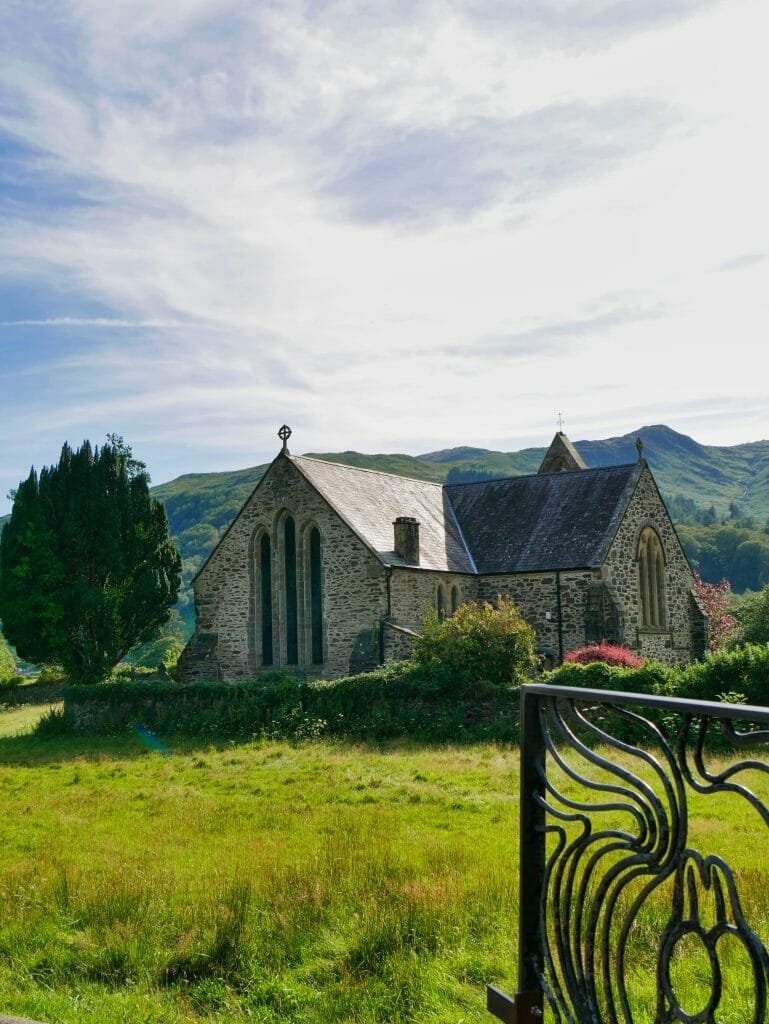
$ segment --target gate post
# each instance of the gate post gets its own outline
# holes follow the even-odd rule
[[[545,813],[542,801],[545,791],[545,745],[540,719],[540,697],[535,693],[528,693],[525,685],[521,687],[520,724],[519,896],[518,992],[514,1000],[492,986],[487,986],[487,1009],[506,1024],[538,1024],[542,1017],[543,997],[540,978],[542,974],[542,948],[545,876]]]

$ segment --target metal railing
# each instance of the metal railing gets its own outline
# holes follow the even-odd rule
[[[769,863],[755,851],[767,849],[769,765],[758,756],[769,740],[769,708],[534,684],[522,687],[521,724],[520,870],[518,994],[514,999],[489,985],[487,1009],[507,1024],[534,1024],[544,1017],[569,1024],[701,1024],[720,1024],[727,1019],[754,1024],[767,1020],[769,956],[760,931],[769,932]],[[722,799],[731,805],[728,826],[716,806]]]

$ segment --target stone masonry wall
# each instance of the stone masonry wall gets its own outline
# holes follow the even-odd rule
[[[264,531],[271,539],[273,594],[273,668],[287,664],[282,593],[284,553],[282,524],[288,512],[296,522],[299,670],[331,678],[372,667],[379,661],[379,623],[386,610],[385,569],[375,555],[354,534],[286,457],[278,457],[195,581],[196,632],[180,662],[182,677],[233,680],[253,677],[263,668],[261,652],[261,615],[256,542]],[[321,534],[323,614],[323,666],[312,665],[309,606],[308,553],[305,539],[314,524]]]
[[[513,574],[489,576],[479,579],[478,600],[494,602],[499,594],[508,597],[517,604],[524,619],[535,629],[537,647],[550,649],[557,658],[559,650],[558,621],[558,581],[555,572],[533,574]],[[590,584],[601,575],[596,571],[560,572],[561,628],[563,651],[566,652],[585,643],[585,615]]]
[[[618,605],[624,610],[624,642],[642,655],[671,663],[687,663],[696,653],[693,637],[692,587],[693,576],[677,535],[649,470],[645,466],[604,563],[603,576]],[[664,549],[666,614],[664,628],[643,628],[638,575],[638,539],[645,526],[654,527]]]
[[[419,628],[424,618],[426,609],[438,610],[438,590],[442,587],[444,600],[444,609],[447,615],[451,612],[451,594],[453,587],[457,588],[459,604],[475,599],[477,591],[477,577],[460,574],[397,567],[393,567],[391,581],[391,602],[393,622],[412,628]]]
[[[414,638],[410,635],[395,628],[388,623],[385,623],[383,633],[383,648],[384,660],[389,661],[398,661],[406,659],[411,655],[413,646]]]

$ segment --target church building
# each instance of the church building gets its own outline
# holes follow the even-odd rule
[[[640,654],[671,663],[683,663],[703,653],[707,622],[692,593],[692,572],[639,443],[639,460],[629,465],[588,468],[564,433],[557,432],[537,474],[481,482],[446,485],[289,454],[289,428],[280,428],[284,446],[193,581],[197,627],[179,662],[180,679],[250,679],[267,669],[287,666],[307,675],[332,678],[368,669],[386,660],[406,657],[428,607],[450,616],[462,602],[512,597],[536,632],[538,649],[553,664],[574,647],[603,639],[624,644]]]

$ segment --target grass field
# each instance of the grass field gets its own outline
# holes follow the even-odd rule
[[[151,750],[139,737],[95,741],[8,736],[0,742],[0,1012],[14,1012],[53,1022],[302,1021],[485,1021],[484,986],[488,979],[513,986],[516,898],[516,756],[509,750],[394,747],[380,750],[312,743],[297,747],[267,743],[212,749]],[[28,711],[4,712],[4,732]]]
[[[150,736],[38,738],[27,733],[36,712],[26,707],[0,713],[0,1013],[17,1013],[57,1024],[95,1020],[108,1024],[169,1024],[173,1022],[247,1022],[464,1024],[491,1020],[483,1007],[486,982],[515,991],[518,785],[517,751],[487,744],[458,747],[394,744],[379,748],[315,741],[296,745],[268,742],[200,748],[188,740],[165,749]],[[726,837],[752,893],[752,910],[768,923],[766,849],[743,841],[747,823],[735,813],[726,821],[704,814],[696,838]],[[649,988],[654,935],[637,935],[639,986]],[[696,969],[681,975],[681,989],[696,982]]]

